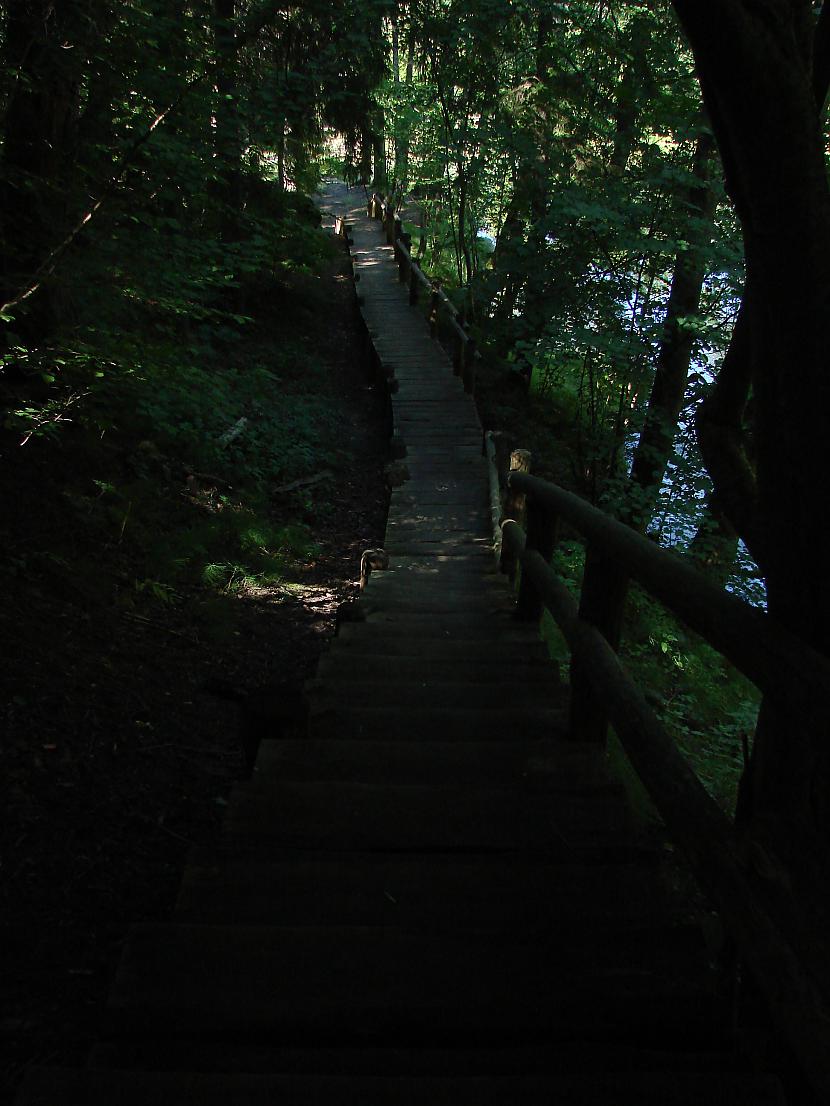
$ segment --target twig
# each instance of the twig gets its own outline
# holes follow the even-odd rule
[[[283,493],[295,490],[304,487],[313,485],[333,476],[333,473],[329,470],[324,470],[313,476],[298,479],[290,483],[278,486],[273,489],[273,493]]]
[[[123,616],[131,620],[145,624],[166,632],[170,634],[190,641],[195,640],[190,635],[163,625],[145,616],[129,611],[122,611]]]

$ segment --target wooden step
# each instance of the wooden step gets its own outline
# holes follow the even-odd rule
[[[355,1044],[458,1047],[550,1042],[557,1033],[580,1041],[614,1039],[642,1046],[648,1041],[666,1042],[682,1031],[695,1041],[711,1040],[716,1008],[698,981],[706,979],[705,956],[697,931],[674,927],[651,927],[598,933],[574,931],[565,941],[560,933],[549,940],[517,940],[502,934],[421,935],[382,927],[334,927],[304,928],[175,924],[133,926],[112,988],[108,1025],[121,1036],[290,1044]]]
[[[64,1068],[39,1068],[27,1074],[17,1106],[182,1106],[187,1103],[209,1106],[424,1106],[547,1106],[554,1101],[558,1106],[642,1106],[648,1102],[676,1106],[734,1106],[747,1102],[757,1106],[783,1106],[784,1100],[777,1082],[768,1076],[685,1073],[681,1079],[672,1073],[645,1073],[603,1076],[593,1074],[544,1078],[519,1075],[506,1077],[412,1078],[389,1076],[293,1075],[139,1072],[124,1070],[84,1070]]]
[[[410,595],[434,597],[446,596],[449,601],[456,596],[463,602],[474,596],[484,602],[496,599],[511,599],[515,604],[515,592],[505,579],[493,573],[488,574],[467,563],[454,567],[431,568],[427,563],[418,574],[412,569],[404,570],[391,563],[388,570],[374,571],[363,594],[368,598],[376,597]]]
[[[425,559],[423,555],[396,555],[390,558],[389,569],[378,574],[378,578],[384,578],[388,575],[394,575],[399,578],[404,574],[419,579],[423,577],[438,579],[442,578],[451,579],[455,576],[473,576],[490,583],[501,581],[507,588],[511,587],[506,577],[497,570],[492,550],[487,548],[472,548],[462,554],[450,555],[436,553],[429,559]]]
[[[539,793],[523,788],[462,787],[450,785],[370,784],[335,781],[282,782],[257,778],[233,786],[222,831],[225,841],[240,837],[269,842],[283,848],[343,851],[438,850],[447,852],[461,850],[545,852],[560,857],[578,856],[578,849],[613,845],[623,836],[632,834],[629,812],[621,791],[615,793],[605,785],[594,794]]]
[[[394,571],[399,568],[419,568],[423,571],[431,572],[446,571],[466,572],[472,569],[486,578],[495,577],[505,579],[499,571],[491,547],[479,545],[480,546],[450,553],[435,552],[426,559],[422,550],[414,554],[396,554],[390,558],[390,570]]]
[[[515,711],[505,708],[440,710],[427,707],[409,707],[404,711],[391,707],[369,707],[351,708],[340,706],[309,715],[308,735],[313,738],[330,739],[397,740],[422,741],[427,733],[435,741],[517,741],[567,737],[568,716],[566,710],[542,709]]]
[[[336,637],[332,639],[329,648],[331,653],[348,653],[367,657],[378,656],[425,658],[433,658],[438,662],[454,659],[472,664],[503,663],[507,664],[548,660],[547,648],[537,635],[520,630],[511,636],[498,631],[494,634],[465,638],[443,636],[438,639],[425,635],[390,632],[359,622],[344,622],[339,625]]]
[[[405,638],[412,641],[433,642],[437,648],[442,644],[457,642],[493,651],[515,652],[524,648],[533,648],[542,645],[536,629],[511,618],[496,615],[458,618],[434,613],[422,617],[416,612],[368,612],[364,619],[359,618],[362,609],[358,608],[355,619],[340,622],[336,641],[346,641],[355,636],[380,642],[396,638]]]
[[[374,614],[391,615],[397,612],[419,614],[434,613],[440,616],[462,617],[468,615],[475,617],[482,608],[489,614],[497,612],[512,616],[515,610],[515,597],[502,588],[471,588],[465,589],[435,588],[433,589],[404,587],[395,587],[366,589],[360,601],[361,610],[369,617]]]
[[[744,1061],[721,1040],[721,1048],[704,1050],[683,1036],[676,1039],[671,1049],[646,1048],[643,1044],[567,1040],[560,1044],[550,1040],[537,1045],[491,1043],[486,1047],[320,1047],[280,1046],[278,1042],[263,1044],[201,1042],[192,1040],[126,1040],[96,1044],[90,1058],[90,1067],[164,1071],[177,1069],[202,1072],[371,1076],[427,1078],[469,1076],[507,1079],[534,1075],[553,1080],[562,1076],[607,1075],[628,1075],[632,1073],[671,1073],[675,1079],[704,1073],[729,1076],[746,1075]],[[727,1106],[744,1106],[740,1096]]]
[[[477,551],[493,559],[492,535],[466,538],[448,538],[445,534],[429,538],[393,537],[387,535],[383,546],[391,556],[417,556],[468,557]]]
[[[340,623],[336,637],[330,639],[329,650],[341,653],[353,651],[362,655],[379,655],[464,659],[471,664],[485,663],[504,664],[520,663],[524,660],[548,660],[547,648],[539,638],[521,632],[488,634],[482,631],[479,638],[468,635],[445,634],[438,638],[416,632],[404,633],[399,626],[382,626],[356,621]]]
[[[417,784],[439,783],[462,786],[498,785],[522,787],[543,791],[564,791],[574,793],[606,785],[609,780],[603,750],[560,741],[471,741],[439,742],[426,737],[419,742],[399,741],[335,741],[304,738],[267,740],[261,743],[254,771],[256,775],[296,781],[339,780],[346,782]]]
[[[372,609],[366,611],[365,624],[388,631],[396,626],[403,628],[406,633],[425,633],[435,638],[458,636],[466,632],[473,639],[483,632],[495,638],[512,634],[515,638],[538,639],[538,632],[536,628],[515,618],[513,605],[498,599],[492,603],[482,604],[474,609],[459,611],[427,612]]]
[[[499,663],[491,658],[478,661],[467,660],[463,654],[453,660],[426,651],[420,656],[396,656],[380,651],[373,656],[361,655],[353,650],[338,647],[336,643],[318,660],[317,679],[364,679],[400,681],[404,679],[416,682],[473,683],[480,685],[559,684],[558,671],[554,664],[546,660],[510,660]]]
[[[455,710],[510,709],[518,714],[526,708],[534,710],[549,708],[565,710],[569,697],[556,680],[519,683],[500,682],[490,683],[442,679],[430,674],[404,675],[400,678],[372,679],[375,674],[363,672],[363,679],[342,676],[306,681],[304,694],[312,713],[338,709],[344,706],[350,709],[364,707],[378,708],[393,707],[404,709],[411,707]]]
[[[398,518],[390,517],[387,524],[385,545],[394,540],[410,539],[418,542],[446,540],[454,535],[463,535],[465,541],[478,537],[482,539],[489,537],[492,529],[484,511],[475,512],[475,516],[465,517],[444,515],[429,508],[422,513]]]
[[[280,859],[204,855],[190,857],[176,907],[176,920],[206,923],[306,926],[394,926],[411,931],[441,933],[486,931],[540,937],[570,932],[576,924],[585,928],[657,921],[667,910],[653,864],[647,861],[592,865],[556,864],[542,858],[470,854],[363,854],[317,853]]]

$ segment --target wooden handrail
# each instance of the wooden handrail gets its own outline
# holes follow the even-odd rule
[[[592,674],[595,690],[603,695],[617,734],[633,766],[648,791],[671,834],[687,855],[691,868],[718,911],[767,1000],[771,1013],[822,1101],[830,1101],[830,1018],[810,971],[795,952],[794,945],[774,919],[750,863],[743,853],[731,823],[706,791],[621,664],[615,651],[597,629],[579,616],[577,604],[562,581],[553,573],[542,554],[529,548],[523,531],[516,522],[508,518],[502,525],[503,540],[519,560],[523,572],[562,631],[573,653]]]
[[[523,473],[512,473],[510,483],[552,514],[566,520],[584,535],[590,543],[612,555],[625,571],[730,661],[764,692],[774,696],[783,684],[806,691],[818,685],[830,686],[830,661],[773,620],[770,616],[717,587],[677,556],[659,547],[635,531],[557,485]]]
[[[506,479],[510,494],[525,497],[528,508],[528,535],[512,517],[501,521],[502,566],[516,560],[523,570],[516,614],[537,618],[544,606],[559,626],[581,671],[588,674],[593,697],[602,699],[623,748],[674,839],[683,850],[698,881],[709,896],[766,999],[772,1016],[821,1101],[830,1101],[830,1014],[789,920],[784,927],[780,910],[773,911],[751,849],[740,841],[731,822],[712,799],[619,660],[613,645],[584,617],[570,592],[549,565],[557,519],[569,522],[588,539],[589,548],[599,548],[766,691],[773,693],[778,682],[792,680],[804,687],[828,686],[830,662],[758,610],[722,591],[676,557],[566,490],[514,468]],[[490,476],[492,514],[501,508],[494,436],[490,431],[484,438]]]

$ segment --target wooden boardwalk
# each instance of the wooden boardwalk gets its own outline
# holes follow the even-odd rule
[[[512,1106],[516,1104],[763,1104],[781,1101],[775,1081],[748,1073],[728,1047],[725,1018],[699,930],[672,917],[660,881],[658,857],[637,837],[621,787],[608,776],[601,754],[566,740],[566,694],[535,632],[512,618],[513,596],[493,565],[487,483],[478,415],[419,313],[410,307],[378,224],[366,219],[361,195],[340,190],[329,197],[352,211],[353,253],[364,317],[380,361],[394,367],[393,427],[406,446],[407,480],[392,493],[386,541],[389,568],[373,572],[360,602],[360,619],[344,622],[308,691],[310,715],[306,738],[263,742],[252,779],[233,788],[219,853],[192,857],[173,922],[133,927],[111,992],[110,1038],[94,1051],[87,1071],[44,1069],[29,1075],[20,1106],[221,1104],[307,1106]]]

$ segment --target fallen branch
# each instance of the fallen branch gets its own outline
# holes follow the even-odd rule
[[[273,493],[284,493],[296,490],[302,487],[306,487],[314,485],[321,482],[326,479],[333,477],[333,473],[329,470],[323,470],[313,476],[301,478],[290,483],[278,486],[273,489]]]

